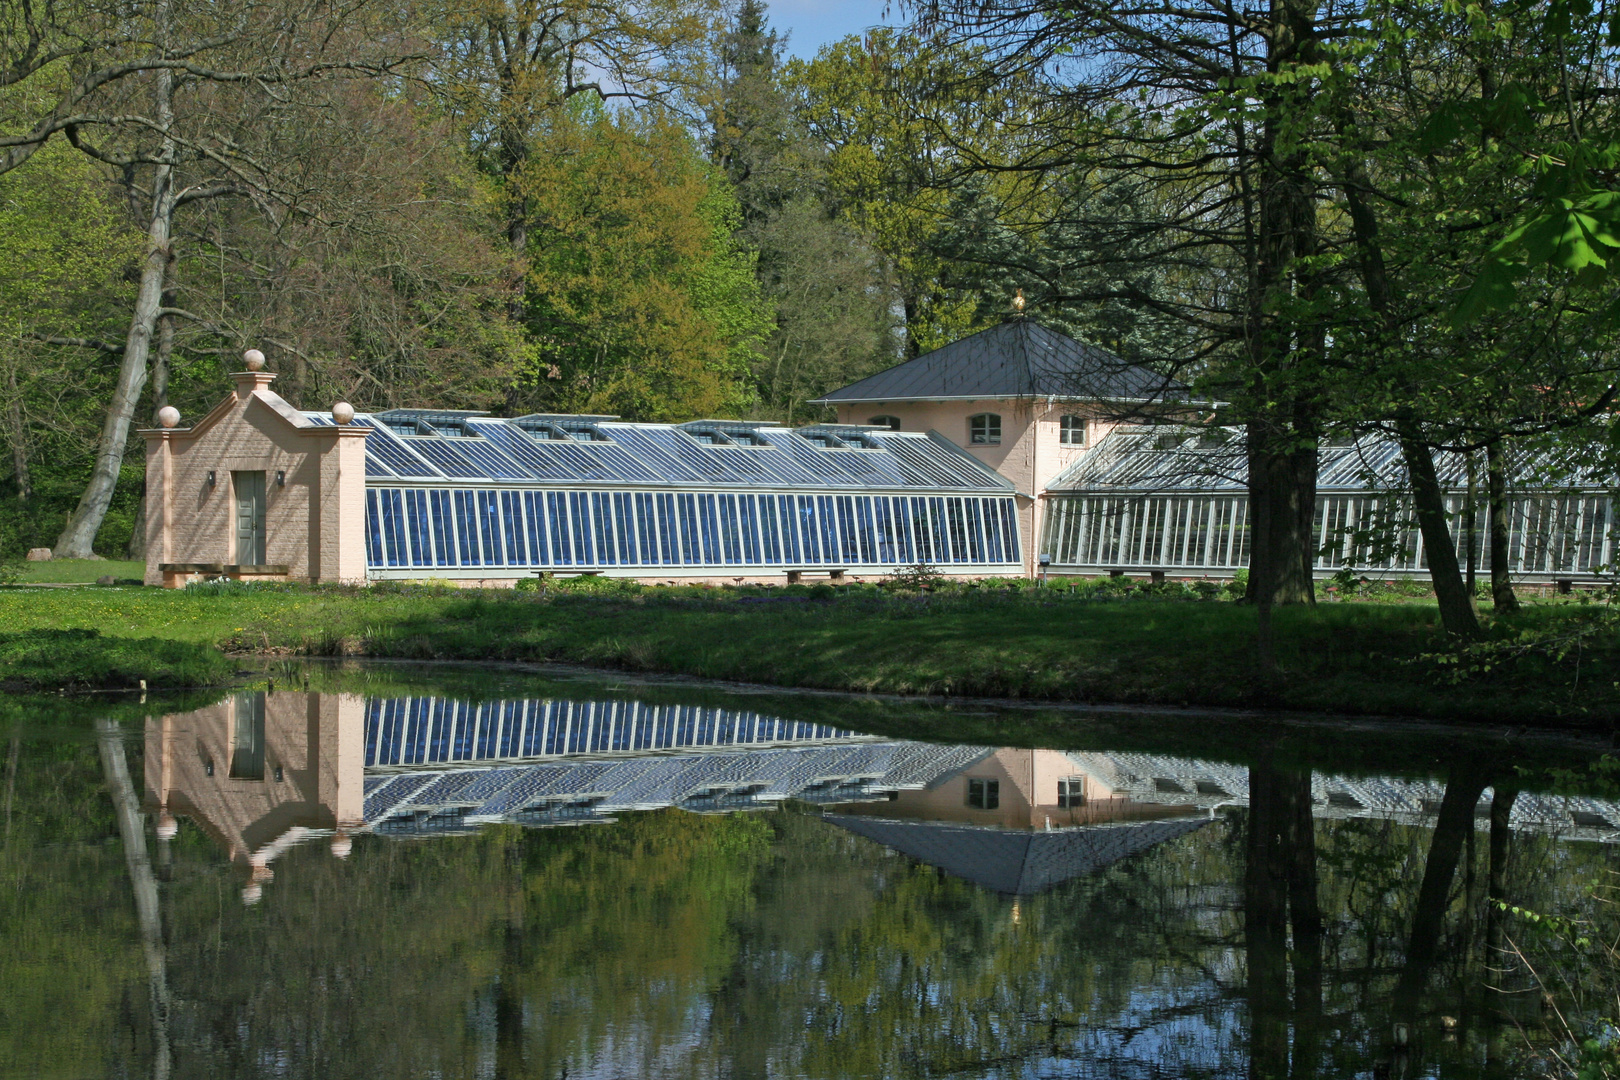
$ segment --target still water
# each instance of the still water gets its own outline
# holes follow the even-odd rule
[[[1615,868],[1620,815],[1592,749],[1503,736],[1271,723],[1251,718],[963,711],[823,696],[728,695],[709,689],[565,677],[280,668],[240,692],[183,703],[0,701],[7,742],[0,970],[0,1069],[6,1077],[805,1077],[1529,1077],[1607,977],[1544,945],[1543,986],[1508,954],[1530,931],[1489,899],[1601,921],[1612,917],[1591,889]]]

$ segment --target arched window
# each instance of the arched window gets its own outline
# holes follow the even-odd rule
[[[1001,416],[991,413],[981,413],[969,417],[969,443],[976,445],[996,445],[1001,443]]]
[[[898,417],[891,415],[879,415],[870,418],[867,422],[869,426],[877,426],[886,427],[893,431],[897,431],[901,430],[901,422]]]
[[[1086,421],[1084,417],[1073,415],[1063,415],[1060,422],[1060,443],[1064,445],[1077,446],[1086,446]]]

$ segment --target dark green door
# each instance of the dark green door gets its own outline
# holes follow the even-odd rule
[[[232,473],[236,504],[236,562],[241,565],[263,565],[265,561],[265,472],[236,471]]]

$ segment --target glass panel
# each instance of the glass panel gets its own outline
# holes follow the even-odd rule
[[[498,500],[494,492],[477,492],[477,499],[479,512],[482,550],[485,565],[496,566],[504,562],[501,540],[501,526]]]
[[[661,494],[654,497],[657,509],[657,520],[659,536],[659,553],[661,562],[665,565],[672,565],[678,561],[680,534],[676,500],[673,495]]]
[[[369,566],[379,567],[383,564],[381,532],[378,511],[378,491],[367,491],[366,546]]]
[[[679,548],[680,556],[679,562],[686,565],[698,565],[701,561],[701,550],[697,511],[697,497],[689,494],[678,495],[680,533],[681,543]]]
[[[718,501],[719,534],[723,559],[727,565],[736,565],[740,560],[740,534],[738,516],[737,497],[733,495],[720,495]]]
[[[878,561],[878,543],[873,512],[873,499],[869,497],[858,497],[854,500],[855,504],[857,531],[859,540],[860,559],[863,563],[870,564]]]
[[[522,502],[521,493],[509,492],[500,492],[499,496],[500,518],[505,549],[505,561],[507,565],[520,566],[527,563],[522,516]]]
[[[546,547],[546,530],[544,518],[544,497],[543,493],[525,492],[524,499],[528,530],[530,565],[543,566],[549,564],[549,556]]]
[[[897,562],[909,564],[916,562],[910,524],[910,500],[903,497],[896,497],[891,500],[893,516],[893,525],[896,543]]]
[[[761,529],[763,544],[763,562],[771,565],[780,564],[782,556],[781,533],[779,519],[779,505],[776,497],[767,495],[760,498]]]
[[[620,565],[637,563],[635,550],[635,533],[633,527],[634,516],[632,503],[635,496],[625,493],[614,493],[612,497],[614,512],[614,520]]]
[[[617,565],[616,546],[613,531],[612,499],[610,495],[602,493],[591,493],[590,500],[592,511],[598,565]]]
[[[575,492],[568,495],[574,545],[575,565],[583,567],[599,566],[597,553],[593,549],[592,543],[589,501],[585,493]]]
[[[573,565],[573,550],[568,520],[568,498],[565,493],[547,492],[545,496],[550,523],[552,558],[553,565],[565,567]]]
[[[706,494],[698,497],[703,561],[706,565],[718,565],[721,561],[719,538],[719,530],[714,495]]]
[[[454,560],[454,525],[449,492],[442,490],[432,490],[428,494],[432,528],[434,555],[434,564],[440,567],[450,565]]]
[[[817,514],[821,531],[821,550],[824,562],[833,563],[844,558],[838,532],[836,508],[832,497],[822,496],[817,498]]]
[[[740,523],[742,531],[743,549],[743,561],[751,565],[756,565],[762,562],[760,547],[760,532],[758,518],[757,500],[755,496],[749,495],[740,498]]]
[[[928,523],[933,526],[933,549],[940,562],[961,562],[961,555],[951,545],[951,541],[954,537],[946,522],[946,505],[951,499],[929,499],[928,504]]]
[[[426,565],[431,561],[424,557],[424,544],[429,543],[429,534],[426,525],[426,493],[413,490],[409,490],[404,493],[406,516],[408,523],[407,533],[409,542],[408,546],[410,565],[415,566]]]

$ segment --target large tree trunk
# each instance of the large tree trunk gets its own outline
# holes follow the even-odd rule
[[[1318,452],[1314,437],[1305,440],[1286,430],[1265,431],[1258,423],[1249,424],[1247,448],[1250,532],[1250,569],[1247,597],[1266,610],[1275,604],[1314,604],[1312,569],[1316,550],[1313,525],[1315,512]]]
[[[14,471],[19,502],[26,502],[31,494],[31,479],[28,456],[27,430],[22,411],[21,395],[16,380],[17,357],[9,355],[6,359],[7,394],[6,399],[6,415],[7,437],[11,445]]]
[[[1495,441],[1486,446],[1487,466],[1488,528],[1490,551],[1490,572],[1492,599],[1497,613],[1516,611],[1520,606],[1511,584],[1510,524],[1506,492],[1506,452],[1500,441]]]
[[[1280,82],[1269,98],[1255,154],[1258,165],[1258,230],[1250,313],[1249,346],[1253,376],[1249,390],[1256,412],[1246,431],[1251,545],[1248,598],[1260,606],[1266,623],[1272,604],[1314,603],[1315,515],[1320,405],[1316,390],[1324,340],[1313,314],[1302,324],[1292,307],[1310,300],[1317,285],[1308,264],[1319,248],[1312,160],[1297,145],[1297,118],[1310,112],[1308,80]],[[1267,69],[1274,74],[1314,61],[1316,46],[1316,0],[1272,0],[1269,21]]]
[[[1277,768],[1268,754],[1250,768],[1247,859],[1244,883],[1244,909],[1250,1021],[1249,1076],[1255,1080],[1281,1080],[1287,1075],[1313,1076],[1319,1052],[1322,924],[1317,889],[1310,771]],[[1289,998],[1289,961],[1293,969],[1293,1000]],[[1291,1025],[1295,1036],[1291,1049],[1288,1038]],[[1289,949],[1289,930],[1293,933],[1293,949]]]
[[[1292,824],[1280,775],[1267,757],[1251,767],[1247,829],[1247,857],[1244,884],[1244,924],[1249,1022],[1249,1076],[1254,1080],[1284,1080],[1288,1072],[1288,1024],[1287,917],[1291,858],[1288,848]]]
[[[1404,965],[1393,996],[1396,1019],[1410,1020],[1439,951],[1440,938],[1452,883],[1466,837],[1473,831],[1475,809],[1486,785],[1486,772],[1476,764],[1452,765],[1435,826],[1416,903]]]
[[[1431,451],[1412,426],[1401,425],[1400,444],[1409,475],[1415,509],[1443,626],[1448,632],[1466,637],[1478,637],[1480,625],[1464,583],[1447,517],[1444,492],[1439,483]]]
[[[147,848],[140,803],[129,774],[120,728],[116,720],[97,720],[99,749],[106,781],[118,824],[128,873],[134,897],[140,940],[147,968],[154,1051],[153,1080],[167,1080],[172,1071],[172,1053],[169,1034],[171,998],[166,975],[166,947],[163,935],[157,882]]]
[[[1499,784],[1495,788],[1491,805],[1487,894],[1486,930],[1486,967],[1502,967],[1505,914],[1499,906],[1505,899],[1506,866],[1510,851],[1511,832],[1510,821],[1512,808],[1518,794],[1516,789]]]
[[[91,558],[94,543],[115,492],[129,434],[130,425],[146,380],[150,349],[162,305],[164,284],[170,258],[174,199],[172,162],[176,147],[170,132],[173,125],[173,75],[169,68],[155,72],[155,116],[165,134],[152,182],[152,199],[141,278],[114,393],[102,428],[90,481],[53,550],[56,558]],[[159,2],[156,14],[160,48],[167,44],[168,32],[168,3]]]

